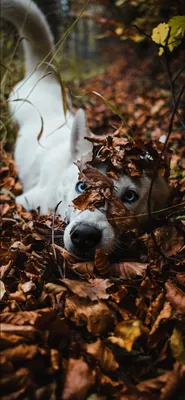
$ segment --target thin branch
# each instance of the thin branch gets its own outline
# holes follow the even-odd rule
[[[185,64],[177,73],[173,79],[173,81],[172,79],[173,83],[177,80],[180,75],[185,69]]]
[[[151,211],[151,215],[156,215],[167,212],[174,209],[179,208],[179,210],[173,212],[180,212],[181,208],[179,207],[185,206],[185,201],[182,202],[178,204],[176,204],[172,206],[167,207],[159,210]],[[148,213],[140,213],[142,214],[131,215],[130,214],[129,219],[141,217],[148,216]],[[109,221],[114,220],[121,220],[128,219],[128,216],[124,216],[126,217],[110,218],[108,219]],[[173,215],[173,213],[169,214],[172,215]]]
[[[159,45],[152,40],[151,36],[147,34],[141,29],[136,25],[135,24],[131,24],[132,27],[136,28],[139,32],[140,33],[149,39],[158,47],[159,47]],[[166,47],[160,44],[160,47],[164,47],[162,48]]]
[[[174,108],[176,103],[175,92],[175,84],[174,86],[175,81],[176,80],[172,79],[172,75],[170,70],[170,66],[168,61],[168,57],[167,52],[165,47],[164,52],[164,56],[166,67],[167,72],[170,86],[170,87],[172,98]],[[177,108],[175,113],[180,123],[183,128],[184,132],[185,130],[185,124],[181,117],[181,116],[178,111],[178,108]],[[178,77],[180,74],[181,73],[178,73]],[[174,79],[177,79],[177,75],[176,78]]]
[[[152,218],[151,205],[152,191],[154,183],[157,173],[158,169],[161,159],[165,152],[169,138],[172,132],[173,125],[174,119],[180,100],[185,89],[185,85],[184,84],[181,90],[174,106],[169,125],[168,130],[168,134],[161,153],[157,161],[153,176],[152,178],[148,196],[147,209],[148,207],[148,217],[149,223],[151,222]],[[158,252],[165,258],[170,259],[168,260],[178,261],[178,259],[171,257],[170,257],[163,253],[163,252],[160,247],[160,246],[157,242],[154,232],[152,230],[151,235],[151,236]]]
[[[52,233],[51,237],[52,243],[52,247],[55,260],[56,263],[62,279],[64,278],[64,275],[59,265],[58,264],[56,251],[55,246],[55,233],[54,229],[56,213],[58,208],[62,201],[60,201],[56,206],[53,213],[52,220]]]

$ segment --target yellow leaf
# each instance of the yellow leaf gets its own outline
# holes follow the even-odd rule
[[[164,53],[164,48],[162,47],[160,47],[158,53],[159,57],[160,56]]]
[[[115,33],[119,36],[123,34],[124,28],[121,26],[120,26],[115,29]]]
[[[110,336],[108,339],[111,343],[115,344],[120,347],[124,348],[128,351],[132,351],[133,346],[136,340],[142,336],[144,333],[144,335],[148,334],[148,330],[142,324],[140,320],[135,320],[137,321],[125,321],[118,324],[117,325],[115,330],[115,334],[114,336]]]
[[[172,352],[174,358],[182,364],[185,365],[185,348],[184,346],[181,332],[180,332],[176,329],[174,329],[172,335],[170,339],[170,345]]]
[[[170,29],[168,25],[169,24],[164,23],[160,23],[157,27],[153,29],[152,36],[152,40],[156,43],[160,45],[160,44],[164,46],[165,46],[167,41],[169,30]],[[160,56],[163,52],[163,48],[160,48],[158,53]]]
[[[3,282],[1,280],[0,283],[0,300],[1,300],[6,292],[5,286]]]

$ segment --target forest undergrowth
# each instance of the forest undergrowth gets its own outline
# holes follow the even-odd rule
[[[1,213],[2,221],[0,286],[1,354],[0,359],[2,400],[24,399],[103,400],[109,399],[122,400],[150,400],[183,399],[185,395],[185,209],[185,133],[182,121],[185,121],[185,102],[183,96],[177,100],[183,86],[184,72],[173,80],[177,90],[175,101],[172,82],[168,74],[161,70],[155,74],[154,56],[139,58],[128,47],[103,75],[97,76],[80,88],[80,100],[75,98],[75,90],[69,86],[73,102],[85,102],[90,129],[99,135],[94,141],[94,147],[104,148],[106,160],[110,165],[109,178],[115,176],[115,164],[120,162],[119,155],[122,150],[122,164],[129,174],[139,177],[143,169],[152,175],[158,164],[158,172],[169,179],[171,193],[168,203],[164,209],[157,213],[149,215],[149,222],[142,232],[130,223],[133,217],[120,208],[120,204],[112,203],[111,217],[117,228],[123,230],[123,241],[118,253],[110,258],[100,250],[96,251],[94,260],[82,262],[77,260],[62,247],[65,224],[55,212],[48,215],[39,215],[39,209],[29,213],[15,203],[15,197],[22,192],[11,150],[12,140],[7,139],[11,136],[12,122],[8,126],[8,131],[2,142],[1,191]],[[99,186],[93,187],[86,198],[77,201],[75,206],[93,209],[103,199],[100,195],[101,177]],[[152,163],[139,165],[140,155],[147,151],[153,152]],[[177,61],[173,62],[172,73],[174,78],[182,66]],[[2,96],[4,111],[9,88]],[[125,137],[132,132],[132,139],[125,145]],[[164,142],[168,136],[168,143],[164,152]],[[115,155],[115,146],[120,148]],[[114,134],[111,139],[104,136]],[[125,229],[125,219],[129,228]],[[22,64],[17,68],[22,71]]]

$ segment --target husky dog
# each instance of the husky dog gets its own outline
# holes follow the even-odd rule
[[[54,46],[52,33],[44,15],[32,0],[1,0],[1,16],[15,25],[20,34],[24,50],[26,70],[24,79],[14,86],[9,98],[9,106],[12,119],[18,123],[19,131],[15,147],[15,160],[18,167],[19,177],[23,186],[23,194],[17,197],[16,201],[28,210],[40,208],[41,213],[47,213],[49,209],[54,209],[58,203],[62,201],[58,209],[61,216],[68,224],[64,233],[64,245],[71,253],[82,258],[87,257],[98,247],[109,253],[114,249],[117,238],[115,231],[108,221],[102,209],[89,210],[81,211],[74,209],[72,201],[85,190],[85,185],[78,178],[78,168],[74,163],[91,150],[91,143],[83,138],[90,134],[86,124],[85,112],[81,109],[74,115],[68,110],[65,116],[63,108],[63,102],[61,88],[51,65],[54,54]],[[138,213],[145,213],[147,208],[146,200],[150,185],[150,179],[146,176],[133,180],[128,176],[124,175],[120,180],[115,183],[117,197],[122,199],[127,208]],[[152,192],[152,209],[160,208],[166,201],[169,191],[167,182],[161,177],[157,177]],[[37,140],[40,132],[40,141]]]

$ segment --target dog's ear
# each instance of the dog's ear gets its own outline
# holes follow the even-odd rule
[[[76,114],[73,122],[71,134],[71,151],[72,161],[76,161],[86,154],[92,150],[92,144],[87,140],[83,138],[89,136],[90,136],[90,132],[87,126],[86,116],[84,111],[83,109],[79,109]]]

